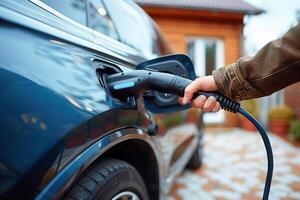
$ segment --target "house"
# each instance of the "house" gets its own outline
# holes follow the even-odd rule
[[[194,63],[196,74],[199,76],[210,74],[216,67],[220,67],[235,62],[239,57],[243,55],[243,39],[244,17],[247,15],[257,15],[262,13],[263,11],[241,0],[153,0],[135,0],[154,20],[160,27],[166,38],[170,43],[171,47],[174,52],[188,54]],[[207,123],[219,124],[229,126],[235,126],[238,122],[237,116],[230,113],[219,112],[215,114],[204,114],[204,121]]]

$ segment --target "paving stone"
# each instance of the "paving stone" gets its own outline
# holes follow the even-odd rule
[[[299,200],[300,198],[300,192],[299,191],[297,192],[292,192],[294,193],[290,194],[290,197],[294,198]]]
[[[261,199],[266,174],[266,168],[267,164],[266,160],[265,149],[259,135],[243,131],[239,129],[220,133],[206,133],[204,139],[204,156],[202,168],[194,171],[186,171],[176,179],[175,184],[167,200],[222,200],[231,199],[229,200],[239,199],[252,200]],[[300,153],[299,149],[291,145],[275,135],[269,134],[273,148],[275,164],[272,189],[271,187],[270,199],[275,200],[289,200],[300,199]]]

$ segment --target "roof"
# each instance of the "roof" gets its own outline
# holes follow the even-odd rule
[[[135,2],[142,6],[157,7],[175,8],[182,9],[203,10],[219,11],[230,12],[242,13],[250,15],[255,15],[260,14],[264,11],[252,5],[241,0],[135,0]]]

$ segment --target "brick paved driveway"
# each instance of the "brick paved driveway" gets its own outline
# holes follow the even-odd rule
[[[246,132],[239,129],[232,129],[234,130],[222,132],[209,132],[205,134],[204,142],[205,141],[203,166],[199,170],[190,171],[186,170],[182,175],[177,178],[168,200],[211,200],[215,199],[222,200],[228,199],[232,200],[239,199],[248,199],[255,200],[261,198],[265,178],[266,164],[266,159],[265,150],[259,135],[254,132]],[[300,149],[294,147],[276,136],[271,135],[271,142],[274,149],[275,166],[272,186],[271,191],[270,200],[296,200],[300,200]]]

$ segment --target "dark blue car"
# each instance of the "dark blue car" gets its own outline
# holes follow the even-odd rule
[[[201,163],[201,113],[197,110],[190,110],[178,104],[176,95],[153,92],[151,98],[142,96],[121,101],[110,96],[101,83],[102,76],[135,69],[139,63],[171,53],[163,36],[153,21],[134,2],[127,0],[0,0],[0,118],[0,199],[131,199],[154,200],[163,198],[169,192],[175,177],[186,167],[199,167]],[[173,71],[167,68],[160,71]]]

